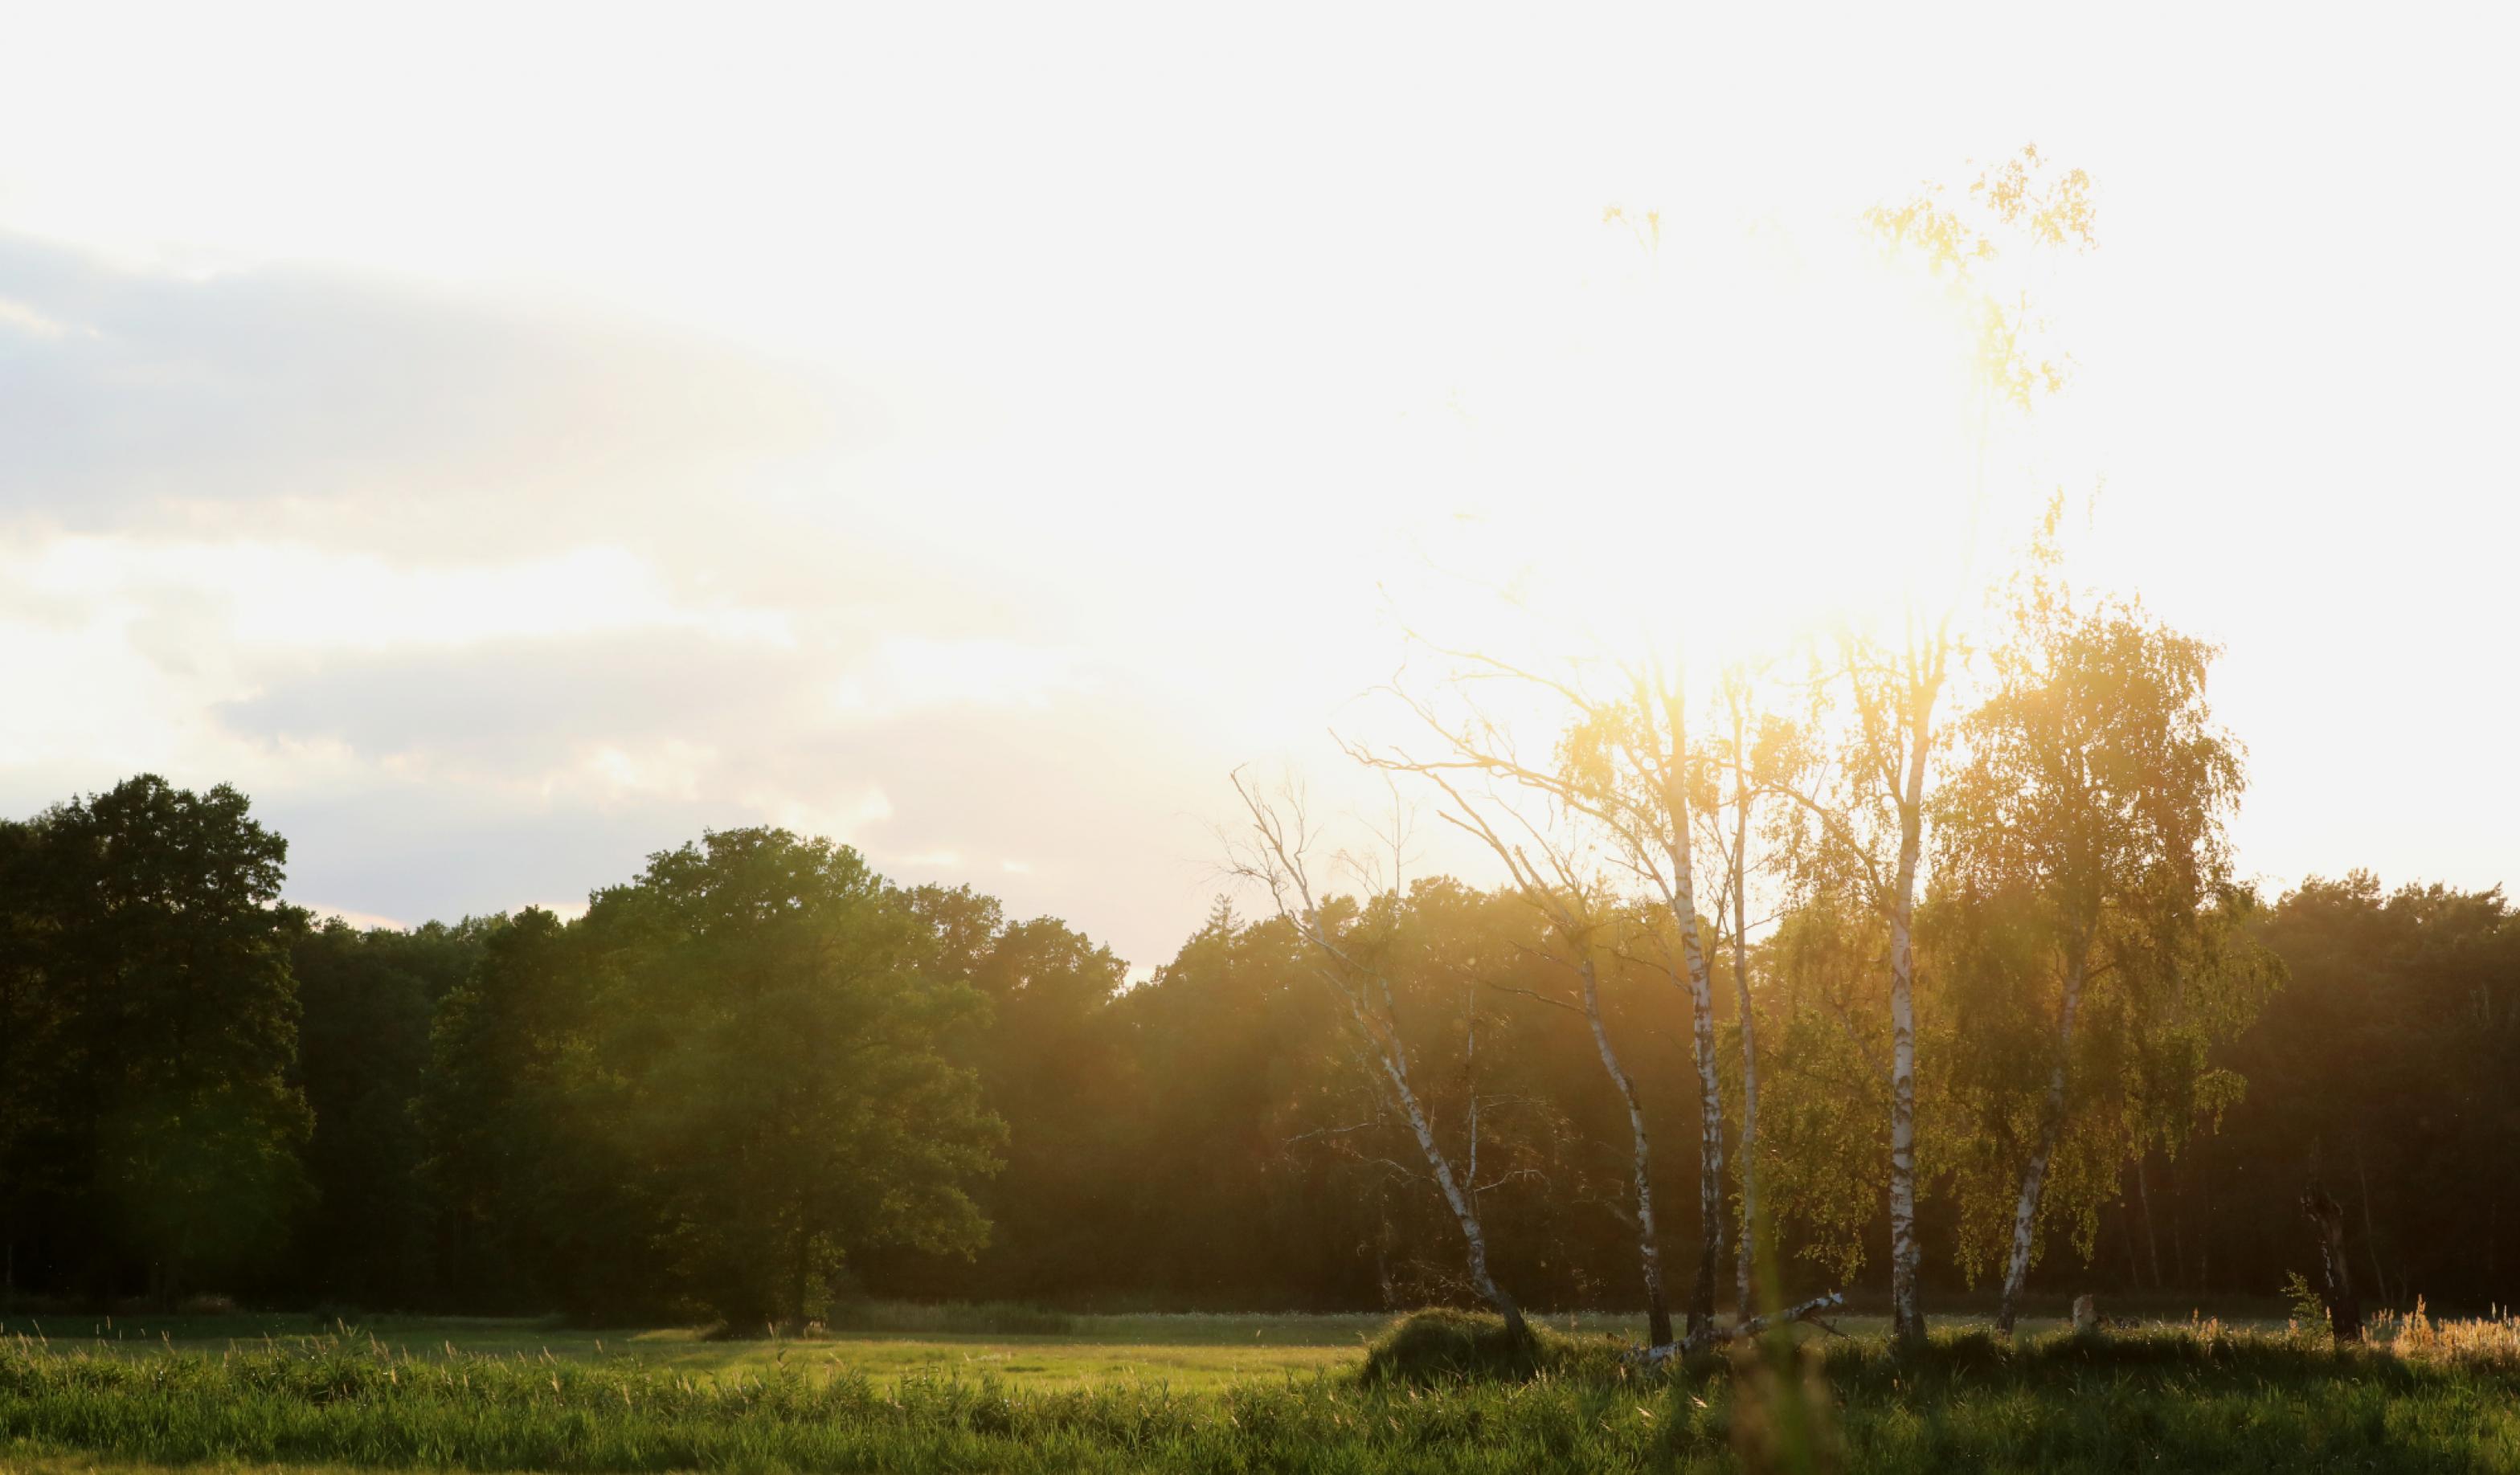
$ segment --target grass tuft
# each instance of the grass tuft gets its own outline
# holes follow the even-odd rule
[[[1587,1360],[1585,1345],[1536,1322],[1519,1335],[1512,1333],[1499,1315],[1443,1308],[1417,1311],[1396,1320],[1369,1346],[1361,1376],[1367,1387],[1401,1385],[1421,1387],[1451,1382],[1522,1382],[1546,1372],[1566,1373]]]

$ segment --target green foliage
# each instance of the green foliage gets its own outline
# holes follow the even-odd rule
[[[1885,929],[1873,910],[1856,905],[1841,892],[1822,891],[1782,920],[1760,953],[1766,987],[1760,991],[1760,1034],[1769,1061],[1761,1100],[1759,1172],[1767,1212],[1804,1258],[1820,1266],[1835,1284],[1849,1281],[1865,1265],[1867,1242],[1879,1216],[1879,1186],[1886,1177],[1888,1158],[1890,1027],[1886,1002]]]
[[[935,978],[965,982],[987,1005],[983,1017],[947,1037],[948,1058],[977,1077],[985,1106],[1006,1123],[1001,1172],[971,1184],[968,1191],[993,1228],[961,1292],[979,1295],[1034,1293],[1103,1252],[1101,1226],[1123,1210],[1112,1175],[1079,1168],[1122,1163],[1138,1066],[1121,1010],[1113,1006],[1126,985],[1126,965],[1108,950],[1052,917],[1008,923],[997,901],[964,888],[928,887],[905,892],[906,903],[934,944],[923,965]],[[892,1256],[892,1264],[934,1273],[940,1263],[932,1254]]]
[[[225,785],[198,794],[147,774],[5,828],[0,854],[0,1163],[13,1233],[37,1239],[68,1279],[121,1285],[136,1267],[161,1300],[192,1275],[234,1273],[273,1254],[306,1197],[297,1156],[311,1122],[292,1075],[299,1020],[289,947],[305,929],[305,915],[279,902],[287,843],[250,819],[246,796]]]
[[[2354,1278],[2366,1303],[2410,1307],[2418,1294],[2470,1308],[2512,1301],[2510,1268],[2520,1264],[2520,1198],[2508,1168],[2520,1153],[2520,918],[2498,887],[2467,891],[2432,884],[2386,889],[2367,872],[2309,880],[2253,920],[2253,931],[2286,965],[2285,988],[2225,1054],[2223,1065],[2249,1080],[2247,1095],[2226,1109],[2220,1140],[2202,1145],[2215,1169],[2212,1192],[2232,1235],[2221,1249],[2268,1284],[2312,1252],[2296,1198],[2316,1177],[2346,1206]]]
[[[277,900],[279,847],[232,794],[185,797],[149,780],[0,830],[0,1227],[21,1305],[228,1291],[247,1303],[561,1312],[589,1324],[672,1318],[750,1336],[770,1323],[1058,1335],[1062,1318],[1111,1308],[1377,1309],[1464,1298],[1451,1227],[1287,927],[1217,914],[1147,981],[1055,918],[1015,922],[971,890],[890,888],[844,850],[756,830],[671,851],[574,923],[542,912],[406,932],[303,927]],[[2294,1198],[2315,1172],[2346,1202],[2353,1270],[2374,1303],[2506,1299],[2496,1270],[2520,1261],[2520,1208],[2509,1202],[2520,930],[2500,893],[2382,888],[2363,875],[2311,883],[2268,909],[2237,890],[2119,951],[2085,1018],[2047,1232],[2081,1252],[2047,1268],[2044,1290],[2271,1286],[2309,1250]],[[1638,1305],[1624,1120],[1527,905],[1442,879],[1334,908],[1383,948],[1419,1092],[1462,1162],[1473,1143],[1497,1269],[1532,1308]],[[1883,922],[1847,889],[1803,891],[1750,959],[1764,1077],[1759,1170],[1791,1297],[1844,1283],[1878,1263],[1887,1112]],[[1993,1243],[2039,1104],[2057,914],[2032,891],[1934,896],[1916,918],[1926,1029],[1925,1240],[1938,1248]],[[1685,996],[1633,958],[1605,957],[1603,1002],[1658,1142],[1696,1137],[1691,1070]],[[1664,1245],[1696,1237],[1693,1162],[1659,1157]],[[2146,1206],[2125,1166],[2140,1150],[2152,1168]]]
[[[2204,694],[2213,648],[2161,626],[2132,603],[2081,596],[2053,570],[2056,509],[2027,569],[2010,587],[2006,638],[1989,653],[1990,688],[1958,729],[1963,757],[1945,783],[1935,814],[1942,872],[1930,918],[1943,990],[1933,1016],[1935,1052],[1948,1062],[1929,1133],[1960,1202],[1959,1262],[1972,1276],[2010,1249],[2014,1203],[2033,1162],[2045,1165],[2037,1223],[2065,1226],[2084,1259],[2094,1250],[2099,1204],[2118,1195],[2121,1166],[2159,1151],[2174,1155],[2196,1125],[2210,1123],[2232,1098],[2237,1082],[2213,1068],[2209,1054],[2254,1017],[2279,973],[2246,926],[2255,900],[2232,882],[2225,826],[2243,784],[2239,746],[2214,723]]]
[[[610,1079],[593,1068],[592,1038],[600,1016],[582,938],[547,911],[528,909],[487,939],[473,971],[439,1003],[431,1028],[431,1055],[417,1110],[427,1153],[422,1172],[448,1222],[447,1274],[491,1307],[545,1309],[556,1305],[581,1317],[597,1317],[654,1296],[645,1203],[629,1157],[596,1106],[611,1091]]]
[[[2296,1334],[2308,1335],[2319,1341],[2330,1340],[2330,1320],[2324,1299],[2300,1272],[2290,1271],[2287,1275],[2283,1293],[2289,1308],[2289,1321]]]
[[[777,830],[741,829],[656,855],[638,881],[602,892],[576,924],[531,910],[490,942],[480,967],[442,1007],[424,1120],[439,1145],[431,1171],[472,1225],[525,1279],[583,1317],[634,1315],[675,1292],[738,1329],[820,1319],[838,1295],[849,1257],[875,1245],[966,1255],[983,1243],[988,1227],[964,1185],[994,1168],[1004,1124],[983,1107],[975,1073],[948,1058],[948,1041],[985,1015],[986,1002],[965,982],[930,976],[939,942],[911,905],[849,850]]]
[[[371,1306],[412,1306],[428,1298],[433,1206],[421,1170],[427,1147],[415,1108],[429,1063],[432,1014],[438,1003],[468,977],[504,916],[452,924],[430,923],[409,932],[385,928],[356,929],[337,919],[299,939],[292,955],[302,1016],[296,1077],[315,1121],[303,1158],[316,1199],[298,1233],[298,1282],[326,1300]]]

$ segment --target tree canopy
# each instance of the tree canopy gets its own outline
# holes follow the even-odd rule
[[[869,1293],[1215,1309],[1396,1307],[1475,1294],[1424,1156],[1294,919],[1219,905],[1177,953],[1136,983],[1113,955],[1053,917],[1018,920],[970,888],[893,886],[847,848],[772,829],[722,830],[660,854],[571,920],[538,909],[404,931],[310,925],[279,901],[285,850],[231,790],[187,793],[147,777],[0,828],[0,1152],[9,1294],[91,1302],[213,1289],[284,1303],[719,1319],[734,1327],[815,1318]],[[2009,831],[1979,840],[1957,824],[1915,916],[1924,1283],[1937,1296],[1997,1271],[2056,1060],[2069,1070],[2028,1287],[2269,1295],[2315,1254],[2294,1201],[2315,1181],[2343,1204],[2353,1252],[2380,1301],[2470,1305],[2507,1296],[2520,1235],[2501,1166],[2520,1145],[2520,922],[2499,893],[2319,878],[2268,902],[2217,872],[2209,845],[2183,879],[2128,862],[2092,913],[2059,906],[2044,842]],[[1495,1279],[1529,1307],[1633,1305],[1638,1293],[1637,1127],[1658,1143],[1701,1137],[1694,1003],[1642,933],[1602,934],[1590,1000],[1630,1086],[1605,1073],[1568,936],[1528,892],[1433,877],[1324,899],[1329,925],[1371,942],[1421,1111],[1477,1208]],[[1746,989],[1712,991],[1710,1027],[1724,1057],[1718,1130],[1739,1136],[1744,1022],[1754,1025],[1762,1095],[1755,1157],[1769,1238],[1789,1290],[1880,1285],[1888,1265],[1889,1024],[1883,912],[1822,871],[1781,872],[1780,916],[1740,950]],[[2031,703],[1998,682],[1964,716],[1955,785],[1996,782]],[[1649,1159],[1661,1237],[1700,1243],[1698,1158],[1686,1150]],[[2081,1028],[2060,1047],[2056,1011],[2073,917],[2099,916]],[[2015,827],[2050,822],[2029,775],[2002,779]],[[2120,649],[2115,612],[2050,649]],[[1739,1213],[1733,1151],[1717,1212]],[[2160,844],[2112,825],[2108,845]]]

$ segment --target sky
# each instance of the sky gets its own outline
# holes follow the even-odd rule
[[[1883,608],[1983,574],[2051,490],[2076,508],[2079,568],[2223,647],[2212,698],[2250,752],[2239,865],[2274,886],[2352,868],[2475,886],[2511,878],[2515,484],[2511,17],[2494,8],[2017,7],[129,7],[0,6],[0,812],[22,814],[140,771],[242,786],[291,842],[290,896],[364,921],[574,905],[705,828],[774,823],[850,842],[898,879],[965,881],[1104,939],[1141,970],[1166,961],[1217,892],[1236,766],[1313,782],[1332,805],[1372,800],[1331,738],[1392,731],[1375,690],[1413,660],[1410,636],[1582,652],[1642,639],[1719,658],[1769,648],[1825,613]],[[2031,146],[2093,178],[2097,248],[2004,257],[2073,374],[2030,414],[1975,419],[1949,294],[1865,242],[1860,214]]]

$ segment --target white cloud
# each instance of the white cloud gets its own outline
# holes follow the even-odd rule
[[[698,795],[703,775],[716,763],[717,753],[710,747],[670,738],[637,755],[611,743],[597,746],[585,757],[581,772],[608,797],[661,796],[691,801]]]
[[[788,786],[757,788],[739,795],[738,810],[758,817],[750,823],[763,823],[810,836],[819,836],[846,843],[857,841],[869,827],[893,818],[895,810],[881,786],[868,783],[821,796],[801,795]]]
[[[37,338],[50,340],[63,338],[75,331],[92,334],[93,330],[74,330],[71,326],[57,321],[25,303],[0,295],[0,329],[6,329]]]
[[[878,722],[926,708],[952,706],[1045,709],[1058,693],[1090,693],[1095,687],[1078,652],[1070,649],[1043,648],[1005,639],[931,639],[896,636],[884,639],[869,659],[855,666],[835,684],[833,706],[850,722]]]
[[[182,609],[195,642],[230,650],[259,652],[377,651],[407,647],[462,647],[499,638],[570,638],[624,630],[696,631],[717,640],[791,647],[796,637],[784,613],[728,604],[691,605],[677,602],[652,566],[620,548],[595,546],[498,563],[409,565],[376,555],[296,544],[159,542],[112,535],[57,537],[15,555],[0,553],[0,577],[17,591],[16,603],[40,602],[128,623],[169,608]]]

